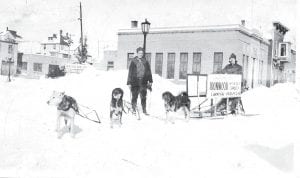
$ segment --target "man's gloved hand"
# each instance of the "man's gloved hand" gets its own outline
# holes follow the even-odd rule
[[[147,89],[152,92],[152,83],[148,83],[147,85]]]

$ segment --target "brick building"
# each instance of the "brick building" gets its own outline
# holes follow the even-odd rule
[[[243,78],[247,81],[247,86],[251,88],[261,85],[269,86],[277,82],[275,78],[280,76],[283,78],[280,82],[286,81],[283,76],[287,76],[287,72],[281,69],[285,66],[290,70],[289,75],[295,66],[292,62],[293,57],[295,57],[295,51],[291,51],[288,43],[283,43],[284,39],[283,26],[277,27],[280,22],[273,22],[273,35],[272,39],[266,39],[256,30],[251,30],[245,27],[245,23],[243,20],[241,24],[189,27],[151,28],[147,38],[146,58],[151,64],[152,73],[155,73],[167,79],[178,81],[185,80],[187,75],[192,73],[205,74],[217,73],[228,64],[228,59],[231,53],[235,53],[239,64],[243,66],[244,74]],[[118,54],[114,61],[114,69],[124,69],[128,68],[130,61],[135,55],[136,48],[143,45],[143,35],[140,28],[134,26],[130,29],[121,29],[118,33]],[[286,44],[286,52],[288,57],[275,57],[274,52],[280,50],[281,44]],[[294,78],[290,74],[289,79]],[[280,70],[277,63],[280,63]]]
[[[182,80],[186,79],[187,74],[195,73],[200,74],[209,74],[218,72],[228,64],[228,59],[231,53],[235,53],[239,64],[244,66],[244,77],[249,87],[254,87],[261,84],[266,85],[268,80],[267,76],[268,66],[268,53],[269,41],[262,38],[260,34],[254,31],[249,30],[243,24],[236,24],[232,25],[205,26],[201,27],[183,27],[161,28],[151,28],[150,32],[147,36],[147,50],[146,58],[150,61],[152,72],[158,74],[166,79]],[[114,67],[117,69],[126,69],[134,55],[135,49],[139,46],[143,46],[143,36],[140,29],[136,28],[132,28],[118,31],[118,57]]]

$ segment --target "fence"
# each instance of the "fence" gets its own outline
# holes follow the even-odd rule
[[[67,73],[76,73],[78,74],[82,72],[87,66],[82,64],[66,64],[65,67]]]

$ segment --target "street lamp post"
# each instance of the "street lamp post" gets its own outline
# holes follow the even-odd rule
[[[150,26],[151,23],[147,21],[147,20],[146,18],[144,23],[143,21],[141,24],[142,31],[144,36],[144,43],[143,47],[144,53],[144,59],[146,55],[146,36],[149,32]]]
[[[8,82],[11,82],[10,74],[11,75],[10,73],[11,69],[12,58],[8,58],[8,66],[9,64],[8,68],[9,66],[8,75]]]

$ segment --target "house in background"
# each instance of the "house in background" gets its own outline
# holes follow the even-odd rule
[[[39,54],[22,54],[21,66],[20,73],[19,75],[28,78],[41,78],[39,77],[47,75],[51,70],[55,70],[70,63],[70,59],[66,58],[61,58],[50,56],[43,55]]]
[[[44,55],[61,58],[72,58],[70,57],[74,54],[74,50],[72,50],[71,51],[70,46],[72,42],[71,36],[67,33],[64,36],[62,30],[60,30],[59,34],[53,34],[52,36],[48,37],[47,41],[42,42],[41,45],[41,54]]]
[[[67,32],[64,36],[61,29],[59,35],[55,34],[49,37],[46,42],[41,43],[41,52],[37,54],[33,54],[19,53],[18,67],[19,69],[19,75],[28,78],[39,78],[46,75],[51,71],[54,71],[63,66],[76,62],[77,60],[74,55],[74,51],[70,50],[70,46],[72,42],[71,38]]]
[[[18,43],[17,39],[21,38],[22,37],[18,35],[16,31],[12,30],[9,30],[7,26],[7,28],[6,31],[2,32],[0,32],[0,74],[3,75],[8,75],[9,71],[11,75],[15,75],[16,73],[17,68],[18,48]]]

